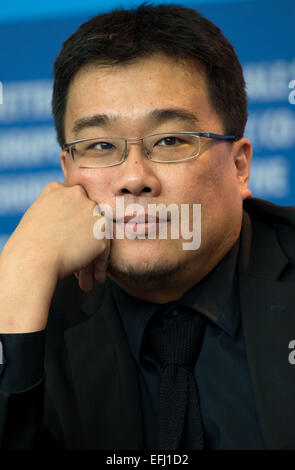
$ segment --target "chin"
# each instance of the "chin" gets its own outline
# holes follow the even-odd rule
[[[172,276],[177,273],[181,266],[180,261],[170,255],[159,250],[146,249],[144,246],[138,246],[131,250],[129,245],[129,250],[111,250],[111,255],[109,260],[108,271],[110,277],[114,279],[130,281],[138,283],[157,281],[170,278]]]
[[[178,266],[141,266],[128,265],[122,266],[110,265],[108,271],[109,277],[115,281],[116,281],[128,284],[132,283],[133,287],[137,286],[140,287],[151,288],[154,286],[159,287],[159,282],[160,284],[162,280],[166,285],[168,281],[172,284],[174,276],[178,274],[179,268]]]
[[[179,251],[179,247],[175,240],[159,240],[143,239],[127,240],[129,239],[118,240],[114,239],[112,242],[110,259],[113,263],[137,265],[156,265],[159,263],[165,263],[165,260],[172,261],[182,256],[183,249]]]

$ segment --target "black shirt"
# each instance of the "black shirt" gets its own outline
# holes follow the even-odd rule
[[[205,449],[229,449],[233,450],[248,449],[266,449],[257,416],[249,374],[239,309],[238,278],[236,267],[239,253],[239,240],[218,265],[200,282],[177,301],[161,305],[161,312],[163,326],[181,321],[183,317],[198,312],[206,316],[208,321],[205,332],[203,344],[195,368],[195,376],[198,386],[201,412],[204,429]],[[159,309],[160,305],[135,298],[129,295],[112,281],[112,290],[128,339],[131,351],[138,368],[143,414],[145,449],[157,449],[157,422],[160,381],[160,368],[156,361],[144,347],[144,333],[150,320]]]

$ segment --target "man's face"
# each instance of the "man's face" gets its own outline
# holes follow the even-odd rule
[[[242,200],[252,194],[247,190],[249,168],[251,157],[251,147],[246,138],[234,143],[202,139],[201,152],[197,158],[177,163],[159,163],[148,160],[144,154],[140,143],[128,143],[128,158],[120,165],[104,168],[90,169],[77,167],[71,160],[69,154],[62,152],[62,165],[67,185],[81,184],[93,201],[110,205],[115,210],[117,196],[124,196],[125,206],[132,203],[140,203],[147,212],[148,204],[177,204],[180,209],[182,204],[190,204],[192,216],[192,204],[201,204],[201,246],[195,250],[183,250],[183,239],[134,239],[112,240],[109,268],[109,275],[123,285],[136,282],[138,286],[170,278],[189,287],[206,275],[227,252],[239,236],[242,214]],[[137,138],[158,132],[185,131],[224,133],[223,125],[210,103],[204,73],[191,62],[177,61],[164,55],[155,55],[129,64],[106,67],[91,65],[83,67],[76,75],[70,85],[65,119],[65,133],[67,142],[85,138],[111,137]],[[74,133],[74,127],[80,119],[102,114],[109,118],[107,122],[86,127]],[[162,120],[154,119],[155,110],[177,110],[168,114],[162,114]]]

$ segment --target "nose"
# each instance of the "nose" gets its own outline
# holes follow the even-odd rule
[[[117,172],[115,180],[113,184],[113,193],[117,196],[127,194],[136,196],[155,197],[161,192],[161,186],[156,172],[157,168],[156,167],[157,163],[151,162],[145,155],[141,140],[136,142],[127,142],[127,153],[125,161],[121,165],[117,166]]]

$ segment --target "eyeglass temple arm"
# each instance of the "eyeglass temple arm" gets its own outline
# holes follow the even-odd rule
[[[211,133],[204,132],[206,133],[199,133],[200,136],[210,138],[224,140],[236,140],[236,137],[233,135],[223,135]]]

